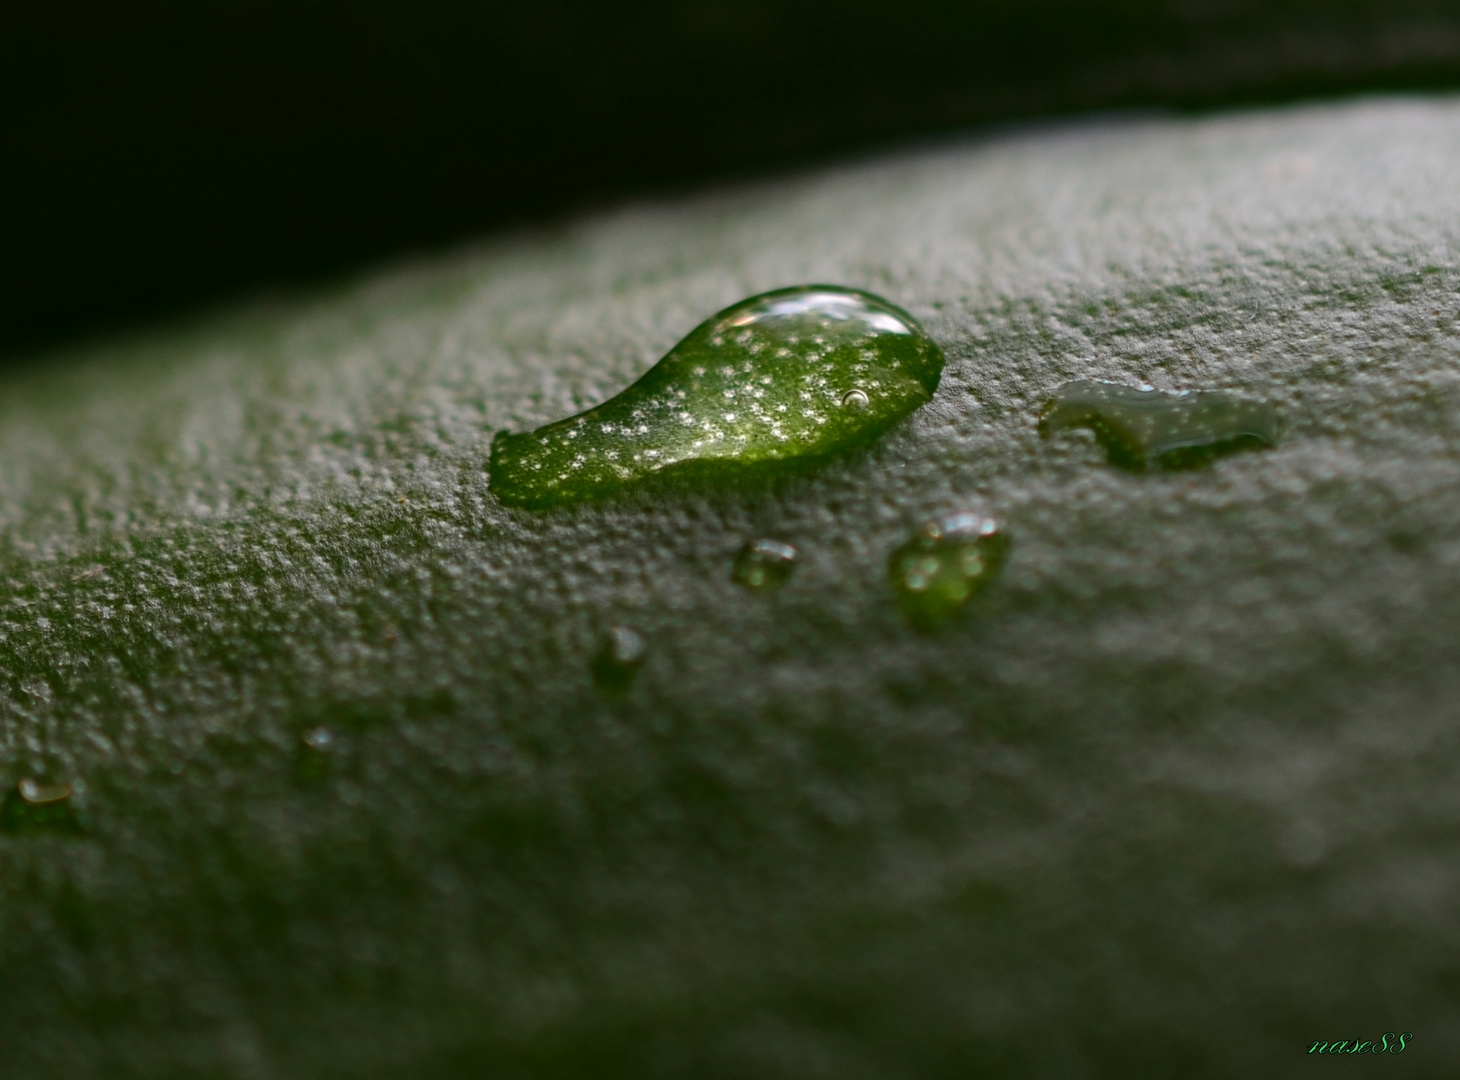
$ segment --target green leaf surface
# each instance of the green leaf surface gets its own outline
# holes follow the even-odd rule
[[[1073,128],[959,143],[665,205],[644,205],[191,325],[38,360],[0,381],[0,777],[11,791],[74,789],[68,828],[0,831],[0,1039],[6,1077],[643,1077],[1306,1076],[1309,1043],[1415,1033],[1385,1074],[1447,1077],[1460,1050],[1459,785],[1460,335],[1460,105],[1435,98]],[[873,290],[913,314],[948,358],[935,398],[865,450],[760,486],[687,486],[541,512],[504,508],[487,489],[492,434],[531,429],[612,398],[708,315],[750,294],[809,280]],[[1236,392],[1280,409],[1282,444],[1176,474],[1113,469],[1088,431],[1039,438],[1040,405],[1075,378]],[[999,577],[936,633],[908,625],[888,577],[888,556],[926,521],[964,511],[992,515],[1014,541]],[[797,570],[778,590],[749,591],[730,579],[735,553],[760,536],[796,546]],[[632,628],[648,649],[631,683],[608,693],[593,680],[593,659],[613,626]]]

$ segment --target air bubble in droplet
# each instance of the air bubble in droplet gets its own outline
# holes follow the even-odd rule
[[[930,628],[947,621],[992,580],[1000,568],[1008,548],[1008,539],[992,518],[973,512],[963,512],[928,522],[913,539],[896,549],[889,558],[889,575],[904,610],[912,623]]]
[[[793,545],[770,539],[761,538],[747,543],[740,550],[736,558],[732,573],[733,580],[749,589],[761,590],[779,587],[787,581],[795,567],[799,552]]]
[[[580,415],[521,434],[498,433],[492,444],[489,487],[507,505],[541,508],[609,495],[646,478],[677,470],[711,478],[800,458],[817,458],[867,443],[933,396],[945,361],[940,349],[909,314],[871,293],[835,286],[812,285],[779,290],[749,298],[717,314],[690,333],[641,378],[612,399]],[[762,405],[725,412],[726,399],[739,400],[744,393]],[[802,401],[828,401],[844,405],[830,414],[802,406]]]

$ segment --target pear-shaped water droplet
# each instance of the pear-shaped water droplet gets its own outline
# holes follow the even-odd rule
[[[593,660],[592,669],[595,680],[602,686],[609,689],[621,689],[629,683],[646,658],[648,649],[645,639],[636,631],[628,626],[616,625],[609,630],[598,653]]]
[[[1217,455],[1247,448],[1276,445],[1279,433],[1278,417],[1271,404],[1249,401],[1225,391],[1161,391],[1147,385],[1136,387],[1082,379],[1062,385],[1044,408],[1040,422],[1041,434],[1046,437],[1065,428],[1088,427],[1105,448],[1110,463],[1129,469],[1144,470],[1154,465],[1163,468],[1190,468],[1208,463]]]
[[[74,785],[66,783],[48,783],[32,778],[21,779],[6,798],[0,812],[0,823],[7,832],[51,832],[72,833],[82,831],[82,822],[72,801],[77,790]]]
[[[732,574],[734,581],[750,589],[760,590],[778,587],[786,582],[794,568],[799,553],[793,545],[774,540],[762,538],[749,542],[742,547],[736,558]]]
[[[906,614],[915,624],[934,627],[952,617],[997,574],[1008,548],[1008,539],[992,518],[966,511],[927,523],[912,540],[896,549],[889,558],[889,574]]]
[[[945,361],[940,350],[910,315],[878,296],[848,288],[816,285],[777,290],[744,300],[703,322],[636,382],[614,398],[586,412],[524,434],[498,433],[491,448],[490,487],[509,506],[544,507],[607,495],[656,474],[696,466],[711,478],[749,467],[827,455],[869,441],[933,396]]]

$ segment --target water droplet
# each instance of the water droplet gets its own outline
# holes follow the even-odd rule
[[[73,787],[68,784],[44,784],[29,778],[20,781],[17,787],[18,794],[27,803],[33,806],[43,806],[69,800],[73,793]]]
[[[889,574],[906,614],[916,625],[935,626],[948,620],[996,575],[1008,549],[1008,539],[993,519],[977,513],[963,512],[930,522],[911,540],[894,551],[889,559]]]
[[[618,625],[610,629],[592,665],[594,678],[601,686],[611,689],[621,689],[628,684],[647,656],[647,643],[639,633],[630,627]]]
[[[505,504],[542,508],[606,495],[666,470],[686,471],[692,465],[709,477],[798,458],[816,458],[868,442],[934,395],[945,359],[940,350],[910,315],[877,296],[850,288],[814,285],[783,289],[749,298],[717,314],[692,331],[639,380],[603,405],[525,434],[498,433],[492,445],[489,486]]]
[[[70,783],[47,783],[31,778],[21,780],[7,797],[0,811],[0,824],[7,832],[32,832],[36,831],[74,833],[82,831],[82,822],[72,801],[77,789]]]
[[[732,574],[734,581],[748,588],[758,590],[778,587],[786,582],[794,568],[799,553],[793,545],[769,539],[762,538],[749,542],[742,547],[736,558]]]
[[[322,753],[328,753],[334,748],[335,737],[332,731],[326,727],[316,727],[305,733],[302,737],[303,744],[310,749]]]
[[[295,755],[295,772],[298,779],[305,782],[318,781],[329,775],[332,770],[339,743],[338,737],[329,727],[319,726],[306,731],[300,738],[298,749]]]
[[[1218,455],[1242,449],[1275,445],[1280,434],[1276,411],[1269,403],[1248,401],[1226,391],[1161,391],[1145,385],[1134,387],[1082,379],[1062,385],[1046,405],[1040,419],[1041,435],[1048,437],[1058,431],[1074,427],[1089,427],[1104,447],[1111,464],[1140,471],[1154,465],[1165,469],[1202,466]]]

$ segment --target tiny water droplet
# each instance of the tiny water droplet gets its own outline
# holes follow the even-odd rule
[[[616,625],[609,630],[592,666],[594,678],[601,686],[611,689],[621,689],[629,683],[647,656],[647,642],[638,632],[628,626]]]
[[[1110,463],[1129,469],[1144,470],[1154,465],[1166,469],[1189,468],[1207,464],[1216,456],[1242,449],[1276,445],[1280,429],[1275,409],[1269,403],[1248,401],[1226,391],[1160,391],[1146,384],[1136,387],[1081,379],[1061,386],[1045,407],[1040,418],[1040,433],[1047,438],[1058,431],[1075,427],[1089,427],[1105,449]]]
[[[310,749],[322,753],[330,752],[334,748],[335,737],[332,731],[326,727],[316,727],[305,733],[302,737],[303,744]]]
[[[73,833],[82,831],[82,821],[72,803],[77,787],[67,783],[47,783],[28,777],[19,781],[0,807],[0,824],[7,832],[50,832]]]
[[[318,781],[329,775],[333,768],[339,741],[333,730],[324,726],[317,726],[301,734],[294,762],[296,775],[299,780],[306,782]]]
[[[749,542],[742,547],[737,555],[732,573],[732,580],[750,589],[761,590],[779,587],[787,581],[793,570],[798,556],[798,550],[792,545],[774,540],[762,538]]]
[[[68,800],[74,792],[70,784],[43,784],[31,778],[21,779],[17,787],[17,791],[23,800],[33,806],[43,806]]]
[[[525,434],[498,433],[492,444],[489,487],[507,505],[540,508],[604,496],[665,471],[695,471],[712,478],[747,468],[827,455],[869,442],[934,395],[945,360],[940,349],[909,314],[873,294],[836,286],[810,285],[773,291],[746,299],[703,322],[630,387],[596,408]]]
[[[943,623],[956,614],[971,597],[984,588],[997,573],[1008,550],[1008,539],[993,519],[974,512],[962,512],[928,522],[913,539],[896,549],[889,558],[889,575],[907,616],[914,624],[930,627]]]

